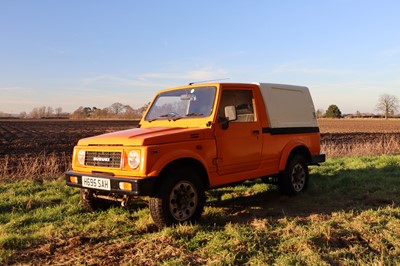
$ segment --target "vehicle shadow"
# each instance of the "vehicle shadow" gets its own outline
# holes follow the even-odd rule
[[[400,206],[400,168],[396,164],[382,168],[373,168],[352,170],[344,169],[337,170],[332,174],[311,174],[308,189],[304,193],[291,197],[281,194],[277,187],[269,185],[266,191],[247,196],[243,195],[223,200],[224,194],[235,194],[235,189],[231,188],[221,191],[211,189],[210,193],[212,200],[207,201],[206,206],[212,209],[219,209],[219,214],[215,215],[212,211],[204,213],[202,223],[213,224],[240,223],[248,223],[256,219],[278,219],[284,217],[306,217],[317,214],[330,215],[335,212],[344,211],[352,211],[359,212],[369,209],[376,209],[388,206]],[[246,184],[251,187],[253,184],[258,184],[262,181],[256,180]]]

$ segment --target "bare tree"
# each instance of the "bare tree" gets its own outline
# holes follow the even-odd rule
[[[57,117],[61,116],[62,112],[62,107],[58,107],[56,108],[55,109],[55,114]]]
[[[376,108],[377,111],[380,111],[384,113],[385,119],[389,119],[387,118],[391,115],[394,115],[397,110],[398,112],[399,106],[399,99],[394,95],[384,94],[379,97],[378,102]]]
[[[70,116],[72,119],[80,119],[85,118],[84,109],[84,108],[85,107],[81,106],[73,112]]]
[[[21,111],[19,115],[19,118],[23,119],[27,118],[28,115],[27,114],[25,111]]]
[[[44,106],[42,106],[38,108],[39,118],[45,117],[46,113],[46,107]]]
[[[38,107],[34,107],[31,111],[30,113],[30,117],[33,118],[40,118],[39,109]]]
[[[138,113],[139,112],[141,116],[145,113],[150,105],[151,102],[149,102],[143,105],[143,106],[138,109]]]
[[[109,107],[109,109],[111,113],[116,115],[117,116],[122,113],[124,112],[125,107],[126,106],[121,103],[118,102],[114,103]]]
[[[46,117],[50,117],[53,116],[54,112],[54,109],[52,107],[48,106],[46,109]]]
[[[123,117],[127,119],[131,119],[135,118],[136,112],[135,108],[134,110],[130,105],[125,105],[124,109],[124,113]]]
[[[320,108],[316,111],[317,118],[320,118],[324,117],[325,112],[324,109]]]
[[[41,107],[34,107],[30,113],[29,115],[31,118],[35,118],[38,119],[46,116],[47,115],[46,108],[47,107],[43,106]]]

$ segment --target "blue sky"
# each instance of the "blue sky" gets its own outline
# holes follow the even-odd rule
[[[315,107],[326,110],[330,104],[337,104],[343,113],[374,112],[379,95],[385,93],[400,96],[400,1],[337,0],[327,1],[306,0],[302,1],[222,1],[92,1],[0,0],[0,111],[9,113],[30,112],[32,108],[41,106],[62,107],[64,111],[71,112],[81,106],[107,107],[116,101],[137,108],[151,100],[156,91],[194,81],[224,78],[231,78],[227,82],[268,82],[304,85],[309,87],[313,96]]]

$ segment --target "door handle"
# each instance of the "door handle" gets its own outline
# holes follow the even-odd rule
[[[252,133],[254,135],[259,135],[260,131],[258,130],[253,130]]]

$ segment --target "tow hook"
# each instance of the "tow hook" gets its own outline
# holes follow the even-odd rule
[[[128,204],[129,200],[129,196],[125,195],[124,195],[121,201],[121,205],[122,207],[126,207]]]

